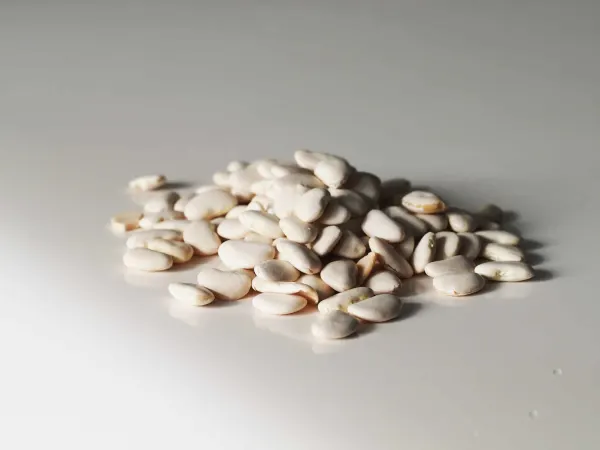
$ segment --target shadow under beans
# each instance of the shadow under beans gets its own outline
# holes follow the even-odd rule
[[[525,256],[525,262],[532,266],[540,265],[546,261],[546,258],[542,255],[535,253],[526,253]]]
[[[536,269],[534,272],[534,277],[529,280],[526,281],[529,282],[541,282],[548,281],[554,278],[555,276],[553,272],[549,270],[545,269]]]
[[[403,320],[408,319],[416,315],[426,307],[423,304],[414,302],[405,302],[402,307],[401,312],[397,319],[395,319],[399,321]]]
[[[529,252],[541,249],[546,245],[542,243],[542,242],[530,239],[521,239],[519,243],[519,247],[524,251]]]
[[[168,182],[162,186],[158,189],[155,190],[158,191],[164,191],[182,189],[187,189],[192,187],[193,185],[192,183],[186,182],[176,181],[172,181],[174,182]]]

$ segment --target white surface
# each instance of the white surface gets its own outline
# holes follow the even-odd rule
[[[187,448],[220,449],[469,449],[600,449],[600,305],[593,284],[598,282],[598,216],[600,118],[598,1],[332,1],[96,2],[90,5],[8,0],[0,3],[0,135],[2,202],[0,368],[0,449],[122,449]],[[430,292],[411,297],[425,306],[404,320],[376,326],[371,333],[330,347],[303,340],[311,325],[308,316],[278,319],[254,314],[249,304],[189,311],[168,300],[167,279],[193,280],[195,271],[145,277],[125,272],[120,263],[123,244],[104,228],[111,214],[130,207],[122,189],[133,176],[160,171],[178,180],[200,182],[231,160],[290,155],[299,146],[340,153],[365,170],[433,186],[453,204],[474,208],[489,200],[520,214],[515,227],[542,246],[535,251],[541,281],[502,286],[452,307],[438,303],[444,298]]]

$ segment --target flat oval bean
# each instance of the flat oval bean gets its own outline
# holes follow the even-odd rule
[[[444,231],[436,233],[436,245],[437,249],[435,259],[438,260],[447,259],[451,257],[455,256],[459,253],[460,247],[460,241],[458,236],[456,233],[448,231]]]
[[[311,333],[316,337],[320,339],[342,339],[355,333],[359,325],[358,321],[353,317],[341,311],[334,311],[327,313],[319,314],[311,327]]]
[[[402,284],[401,280],[397,277],[395,273],[387,270],[383,270],[371,275],[365,282],[365,286],[372,289],[375,294],[391,293],[395,293],[401,288]]]
[[[507,245],[519,245],[520,238],[514,234],[503,230],[481,230],[474,233],[487,241],[495,242],[495,243]]]
[[[208,289],[188,283],[170,283],[168,286],[168,291],[175,299],[186,302],[188,304],[195,306],[204,306],[213,302],[215,298],[213,293]]]
[[[273,259],[275,255],[275,251],[271,245],[255,242],[249,242],[241,240],[230,240],[222,243],[218,250],[218,254],[225,265],[232,269],[252,269],[257,265],[267,260]]]
[[[257,233],[272,239],[276,239],[285,236],[279,225],[279,217],[260,211],[248,210],[242,213],[241,213],[238,219],[246,228]]]
[[[377,237],[391,243],[397,243],[402,241],[405,237],[405,233],[403,229],[400,225],[381,210],[373,209],[367,213],[362,224],[362,229],[367,236],[372,237]]]
[[[317,238],[314,242],[312,246],[312,250],[320,256],[324,256],[331,252],[340,240],[342,236],[342,231],[339,227],[335,226],[328,226],[323,228]]]
[[[412,257],[412,265],[415,273],[418,274],[423,273],[427,265],[434,260],[436,253],[436,245],[437,241],[436,236],[433,232],[427,232],[421,239],[415,248]]]
[[[347,260],[337,260],[339,261],[334,261],[326,265],[322,270],[320,274],[321,277],[324,282],[338,292],[343,292],[355,287],[357,283],[357,267],[354,262]]]
[[[379,255],[380,259],[384,264],[386,266],[396,273],[401,278],[409,278],[413,276],[414,272],[412,267],[404,257],[393,247],[388,243],[378,238],[374,237],[369,239],[369,246],[372,251]]]
[[[356,259],[360,258],[364,255],[366,251],[366,247],[359,237],[358,237],[352,232],[347,230],[343,230],[341,239],[339,241],[332,251],[334,255],[350,259]]]
[[[399,316],[402,308],[402,301],[396,296],[392,294],[379,294],[359,302],[348,305],[348,313],[360,319],[372,322],[385,322],[393,319]]]
[[[254,269],[256,276],[270,281],[277,281],[290,282],[298,280],[300,273],[297,269],[288,262],[283,260],[268,260],[257,265]]]
[[[314,274],[320,272],[322,265],[321,260],[317,254],[303,245],[284,238],[279,238],[274,243],[279,253],[279,259],[281,259],[289,262],[301,272],[308,274]]]
[[[218,189],[198,194],[190,200],[185,207],[184,212],[185,216],[191,220],[196,220],[203,219],[208,220],[225,215],[238,203],[237,198],[228,192]]]
[[[475,267],[475,272],[487,279],[498,281],[517,282],[531,279],[534,275],[533,269],[528,265],[522,262],[511,261],[497,262],[493,261],[480,264]]]
[[[197,280],[198,284],[214,293],[215,297],[221,300],[237,300],[242,298],[247,295],[251,288],[252,278],[247,272],[240,270],[232,271],[228,271],[215,268],[204,268],[197,276]]]
[[[123,262],[126,267],[139,270],[152,272],[157,271],[161,271],[169,269],[173,265],[173,260],[171,256],[145,248],[129,248],[123,256]]]
[[[185,242],[193,247],[195,253],[202,256],[213,255],[217,254],[219,247],[221,244],[221,240],[210,223],[204,220],[199,220],[191,223],[183,230],[183,240]]]
[[[413,191],[405,195],[402,199],[402,206],[403,206],[410,211],[417,213],[421,213],[430,214],[443,212],[447,209],[445,203],[436,195],[430,192],[416,190],[418,191]]]
[[[189,261],[194,256],[194,249],[191,245],[178,241],[173,241],[157,238],[158,239],[153,239],[147,242],[146,248],[163,253],[172,257],[174,263],[181,264]]]
[[[307,299],[299,295],[282,294],[274,293],[261,293],[253,298],[252,303],[255,308],[266,314],[279,315],[285,315],[294,313],[304,308],[307,303]]]
[[[458,233],[459,238],[460,242],[459,244],[460,252],[464,257],[470,260],[474,260],[478,257],[481,252],[482,245],[481,244],[481,240],[476,234],[469,232],[465,233]]]
[[[433,278],[433,285],[435,289],[447,295],[454,296],[461,296],[470,295],[479,291],[485,286],[485,279],[479,275],[473,272],[461,272],[457,273],[451,273]]]
[[[462,255],[458,255],[447,259],[439,261],[431,262],[425,266],[425,273],[431,277],[436,277],[452,273],[469,272],[473,272],[473,263]]]
[[[522,250],[517,247],[509,245],[505,245],[492,242],[489,242],[484,244],[482,252],[482,256],[487,259],[494,261],[523,261],[524,257]]]

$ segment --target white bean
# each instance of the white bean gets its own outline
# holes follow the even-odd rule
[[[334,295],[322,301],[317,305],[320,312],[325,313],[336,310],[346,311],[349,305],[366,299],[372,297],[374,294],[370,288],[364,287],[357,287]]]
[[[366,172],[354,172],[351,176],[346,185],[346,187],[362,195],[366,198],[370,200],[373,204],[377,202],[380,196],[381,184],[380,178],[373,174]]]
[[[391,243],[397,243],[402,241],[405,237],[405,233],[402,227],[394,220],[380,210],[374,209],[367,213],[362,224],[362,229],[367,236],[372,237],[377,237]]]
[[[122,234],[129,231],[133,230],[139,227],[139,223],[141,218],[142,218],[142,214],[138,212],[125,212],[123,213],[117,214],[111,218],[110,225],[112,231],[118,234]]]
[[[367,279],[373,270],[378,261],[378,257],[376,253],[370,252],[363,257],[356,263],[357,267],[357,284],[360,285]]]
[[[427,224],[429,230],[435,232],[445,231],[448,227],[448,217],[444,214],[416,214],[417,219],[418,218]]]
[[[463,296],[470,295],[479,291],[485,286],[485,279],[479,275],[473,272],[461,272],[457,273],[451,273],[433,278],[433,285],[435,289],[447,295],[454,296]]]
[[[219,236],[225,239],[243,239],[247,235],[249,231],[247,227],[241,223],[239,219],[236,218],[230,219],[225,218],[217,227],[216,231]]]
[[[503,262],[488,262],[480,264],[474,268],[476,273],[488,279],[498,281],[516,282],[528,280],[534,276],[533,269],[528,265],[522,262],[508,261]]]
[[[155,190],[156,189],[163,186],[167,181],[165,175],[148,175],[139,177],[134,179],[129,182],[129,188],[134,190],[143,191]]]
[[[353,317],[341,311],[333,311],[328,313],[318,314],[316,319],[311,328],[311,332],[316,338],[323,339],[342,339],[355,333],[359,325],[358,321]]]
[[[157,238],[160,238],[170,240],[182,240],[182,233],[178,231],[172,230],[167,230],[153,229],[151,230],[146,230],[134,231],[130,233],[126,243],[127,248],[131,249],[136,248],[146,247],[146,243],[150,240]]]
[[[387,270],[383,270],[371,275],[365,282],[365,286],[371,288],[375,294],[391,293],[395,293],[401,288],[402,284],[401,280],[392,272]]]
[[[341,239],[339,241],[332,251],[334,255],[350,259],[357,259],[362,257],[366,252],[366,247],[362,240],[349,230],[343,230]]]
[[[430,192],[424,191],[412,191],[404,196],[402,199],[402,205],[411,212],[430,214],[443,212],[447,209],[445,203],[436,195]]]
[[[225,215],[226,220],[227,219],[234,219],[239,218],[240,214],[248,209],[248,205],[238,205],[234,207]]]
[[[212,291],[216,298],[223,300],[237,300],[247,295],[251,288],[252,278],[247,272],[241,270],[233,271],[228,271],[215,268],[204,268],[197,276],[197,281],[199,285]]]
[[[419,237],[426,233],[429,229],[428,224],[402,207],[400,206],[389,206],[383,210],[387,215],[397,222],[410,234],[414,236]]]
[[[352,216],[363,216],[369,211],[370,207],[369,203],[366,198],[350,189],[340,189],[330,188],[329,191],[332,197],[337,199],[339,203],[348,209]]]
[[[415,237],[411,236],[406,236],[400,243],[396,245],[396,250],[407,260],[411,258],[413,254],[416,244]]]
[[[313,222],[319,219],[323,214],[330,200],[331,196],[328,190],[321,188],[315,188],[308,191],[301,196],[296,203],[294,209],[294,214],[301,220],[305,222]]]
[[[444,231],[436,233],[436,245],[437,249],[435,259],[438,260],[447,259],[451,257],[455,256],[459,253],[460,247],[460,240],[457,234],[453,232],[449,231]]]
[[[427,232],[421,239],[415,248],[412,257],[412,263],[415,273],[418,274],[423,273],[427,265],[434,260],[436,253],[436,245],[437,241],[436,236],[433,232]]]
[[[319,227],[313,224],[307,223],[295,217],[291,216],[280,220],[279,223],[280,228],[287,238],[293,241],[306,244],[314,241],[319,233]]]
[[[351,217],[351,215],[347,208],[340,204],[337,199],[331,199],[326,207],[324,212],[319,219],[319,222],[324,225],[340,225],[349,221]]]
[[[204,256],[216,254],[221,244],[221,240],[210,223],[203,220],[191,222],[184,230],[183,233],[183,240],[185,242],[193,247],[195,254]]]
[[[302,273],[311,274],[317,273],[321,270],[322,264],[318,255],[314,252],[303,245],[284,238],[279,238],[274,243],[279,253],[279,259],[281,259],[289,262]]]
[[[208,289],[188,283],[170,283],[168,286],[168,291],[175,299],[186,302],[188,304],[195,306],[204,306],[213,302],[215,298],[213,293]]]
[[[159,239],[153,239],[147,242],[146,248],[163,253],[172,257],[174,263],[181,264],[189,261],[194,256],[194,250],[190,244],[178,241],[173,241],[157,238]]]
[[[335,291],[328,285],[317,275],[304,274],[296,281],[309,286],[313,288],[318,294],[319,300],[323,300],[330,297],[335,294]]]
[[[254,267],[255,276],[271,281],[275,281],[292,282],[297,280],[300,276],[300,272],[293,266],[289,262],[281,260],[268,260]]]
[[[243,240],[249,242],[253,242],[262,243],[270,245],[273,243],[273,239],[270,238],[259,234],[252,231],[250,231],[244,236]]]
[[[489,242],[484,244],[482,252],[482,256],[486,259],[494,261],[506,261],[508,262],[513,261],[523,261],[524,257],[522,250],[517,247],[509,245],[505,245],[492,242]]]
[[[376,237],[374,237],[369,239],[369,246],[371,250],[379,255],[382,262],[393,271],[401,278],[409,278],[413,276],[414,272],[412,267],[404,257],[393,247],[388,243]]]
[[[439,261],[431,262],[425,266],[425,273],[429,276],[434,278],[440,276],[452,273],[469,272],[473,272],[473,263],[462,255],[458,255],[447,259]]]
[[[272,200],[272,207],[274,214],[278,216],[281,219],[287,217],[292,216],[297,205],[303,195],[310,189],[302,185],[292,185],[275,191],[271,190],[267,193]]]
[[[478,257],[481,251],[481,240],[476,234],[469,232],[465,233],[458,233],[459,239],[460,253],[468,259],[472,261]]]
[[[171,256],[145,248],[129,248],[123,256],[123,262],[126,267],[144,271],[161,271],[169,269],[173,265],[173,260]]]
[[[314,174],[328,187],[337,188],[341,187],[348,179],[354,170],[344,159],[339,158],[337,159],[331,159],[322,161],[318,163],[314,170]]]
[[[218,254],[225,265],[232,269],[252,269],[257,265],[264,261],[273,259],[275,255],[275,251],[271,245],[257,242],[249,242],[241,240],[230,240],[222,243],[218,250]]]
[[[257,233],[272,239],[276,239],[285,236],[279,225],[279,219],[274,215],[259,211],[248,210],[242,213],[241,213],[238,219],[246,228]]]
[[[334,261],[326,265],[322,270],[320,274],[322,280],[328,285],[338,292],[343,292],[355,287],[357,283],[357,267],[354,262],[347,260],[337,260],[339,261]]]
[[[314,170],[319,162],[330,159],[339,159],[335,156],[327,153],[317,152],[305,149],[300,149],[302,150],[297,150],[294,154],[294,158],[296,162],[300,167],[314,171]]]
[[[383,322],[391,320],[399,316],[402,308],[402,301],[396,296],[392,294],[379,294],[356,303],[350,304],[347,309],[348,313],[360,319],[372,322]]]
[[[191,220],[208,219],[223,216],[238,204],[236,197],[229,193],[218,189],[200,193],[188,202],[184,210],[185,216]]]
[[[305,297],[298,295],[271,293],[261,293],[253,298],[252,303],[255,308],[266,314],[279,315],[285,315],[294,313],[304,308],[307,304],[307,300]]]
[[[340,240],[342,236],[342,231],[339,227],[335,226],[327,226],[322,229],[317,239],[313,242],[312,249],[314,252],[321,256],[325,256],[332,251]]]
[[[315,304],[319,302],[319,297],[317,291],[308,285],[296,282],[290,282],[272,281],[257,277],[252,280],[252,287],[255,291],[265,293],[272,293],[291,294],[303,296],[309,301]]]
[[[503,230],[481,230],[474,233],[487,241],[495,242],[495,243],[507,245],[518,245],[520,238],[514,234]]]
[[[458,210],[454,210],[447,213],[448,223],[451,229],[457,233],[462,232],[470,232],[474,230],[477,224],[475,218],[471,215],[463,211]]]

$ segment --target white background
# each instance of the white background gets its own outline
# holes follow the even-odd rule
[[[596,1],[445,1],[290,1],[88,2],[0,0],[0,163],[1,171],[0,448],[5,449],[323,449],[590,450],[600,448],[600,306],[598,299],[598,204],[600,157],[600,3]],[[513,226],[525,236],[539,275],[537,281],[495,287],[455,304],[430,291],[427,279],[405,294],[414,305],[407,316],[337,345],[321,345],[307,338],[310,315],[275,320],[255,314],[248,303],[191,311],[170,301],[164,288],[170,279],[193,280],[196,270],[145,277],[125,272],[121,266],[122,243],[104,228],[112,213],[131,208],[123,187],[135,175],[163,171],[174,180],[201,183],[232,159],[287,158],[300,146],[337,153],[384,178],[400,175],[438,190],[451,203],[472,209],[491,201],[519,214]]]

